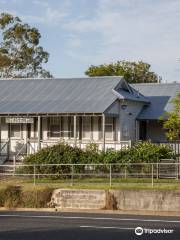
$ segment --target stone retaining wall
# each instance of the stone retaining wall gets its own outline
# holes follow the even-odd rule
[[[51,201],[53,206],[54,205],[60,208],[69,208],[88,209],[101,209],[105,207],[106,195],[105,191],[103,190],[80,190],[72,189],[74,190],[68,189],[58,189],[53,192],[52,201]]]
[[[180,190],[160,190],[162,191],[155,190],[149,191],[151,190],[111,190],[107,191],[103,190],[80,190],[72,189],[74,190],[68,189],[58,189],[54,191],[51,202],[53,206],[60,208],[88,209],[110,209],[109,206],[116,206],[112,209],[125,210],[135,210],[140,211],[144,210],[153,211],[175,211],[180,212]],[[107,201],[113,201],[112,204],[107,203]],[[108,197],[111,196],[111,198]]]
[[[179,211],[180,213],[180,191],[178,190],[151,190],[153,191],[147,190],[110,190],[111,194],[113,194],[117,202],[117,208],[120,210],[140,210],[159,211]]]

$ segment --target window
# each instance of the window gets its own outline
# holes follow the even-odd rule
[[[48,137],[57,138],[74,138],[74,117],[72,116],[63,116],[59,117],[50,117],[48,120]],[[76,131],[76,135],[77,139],[79,136],[79,132],[78,134],[79,128],[79,119],[77,116]]]
[[[69,127],[68,129],[69,122],[68,117],[63,117],[63,129],[61,129],[62,133],[63,133],[63,137],[68,138],[69,136]]]
[[[111,117],[106,117],[105,122],[105,133],[106,139],[111,140],[115,139],[114,138],[114,122],[112,117],[110,118]]]
[[[35,123],[31,124],[31,138],[38,138],[38,119],[36,118],[34,118],[34,122]]]
[[[65,116],[61,116],[63,117],[50,117],[48,121],[49,121],[49,132],[48,136],[54,138],[61,138],[59,137],[66,138],[73,138],[74,136],[74,128],[73,117]]]
[[[91,117],[82,117],[82,138],[89,139],[90,139],[91,135]]]
[[[98,134],[99,132],[98,140],[102,140],[102,136],[103,138],[102,133],[102,117],[98,117]]]
[[[53,138],[59,138],[60,136],[60,118],[58,117],[53,117],[49,118],[49,136]]]
[[[69,120],[69,124],[70,134],[70,138],[74,138],[74,121],[73,117],[70,117]],[[76,131],[77,131],[77,125],[76,127]],[[77,137],[77,133],[76,132],[76,137]]]
[[[10,137],[16,138],[20,138],[21,136],[21,125],[19,124],[10,124]]]
[[[60,136],[60,126],[58,125],[51,125],[50,128],[50,137],[59,138]]]

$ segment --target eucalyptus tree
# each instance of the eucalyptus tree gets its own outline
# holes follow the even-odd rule
[[[42,65],[48,62],[49,54],[48,52],[44,51],[43,47],[39,46],[39,42],[41,37],[41,35],[38,29],[33,27],[26,23],[23,23],[21,19],[10,14],[6,13],[0,13],[0,28],[1,32],[0,53],[0,78],[5,77],[9,78],[13,77],[17,78],[20,77],[51,77],[50,72],[44,69]]]

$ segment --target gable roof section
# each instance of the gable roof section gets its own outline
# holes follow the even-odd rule
[[[149,103],[149,100],[144,96],[136,90],[126,82],[124,78],[122,78],[118,85],[117,85],[115,89],[113,89],[113,93],[116,95],[118,99],[123,100],[138,101],[142,102]]]
[[[131,92],[127,91],[126,91],[123,89],[113,90],[114,94],[119,98],[117,99],[125,100],[136,101],[140,102],[149,103],[149,99],[144,96],[133,88],[131,86]]]
[[[95,77],[93,78],[82,78],[60,79],[31,79],[9,80],[0,80],[0,114],[17,114],[58,113],[102,113],[118,98],[112,91],[119,83],[123,79],[120,77]]]
[[[144,120],[156,120],[160,118],[165,113],[173,110],[173,105],[171,102],[173,98],[178,94],[176,93],[180,93],[180,83],[169,83],[165,84],[161,83],[161,84],[156,83],[152,84],[153,83],[149,84],[132,84],[131,86],[144,95],[149,99],[150,103],[150,105],[144,107],[144,108],[139,115],[137,119]]]

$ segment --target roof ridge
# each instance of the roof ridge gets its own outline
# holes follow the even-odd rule
[[[129,84],[134,86],[137,85],[171,85],[180,84],[180,82],[170,82],[172,83],[168,82],[170,83],[131,83]]]
[[[7,80],[14,80],[12,81],[17,80],[68,80],[83,79],[110,79],[114,78],[121,79],[124,77],[120,76],[98,76],[96,77],[71,77],[73,78],[69,77],[63,77],[57,78],[59,77],[49,78],[0,78],[0,81]]]

